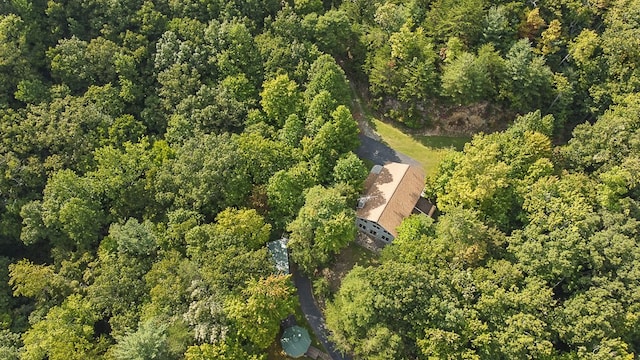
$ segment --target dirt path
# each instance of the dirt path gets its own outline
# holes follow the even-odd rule
[[[354,118],[357,122],[360,130],[360,134],[377,141],[381,141],[380,137],[370,125],[367,119],[367,117],[361,102],[362,101],[358,94],[356,89],[352,82],[350,82],[350,86],[352,93],[352,107],[351,111]]]

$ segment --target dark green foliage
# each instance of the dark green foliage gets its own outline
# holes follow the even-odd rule
[[[298,115],[293,114],[288,117],[279,133],[279,139],[286,145],[292,148],[298,147],[305,133],[305,128],[303,122]]]
[[[14,304],[14,300],[12,297],[12,292],[9,283],[10,278],[9,275],[9,259],[5,257],[0,257],[0,326],[4,329],[8,329],[12,327],[12,308]],[[8,344],[4,346],[10,345]]]
[[[405,348],[408,344],[406,337],[422,330],[429,310],[421,299],[429,299],[435,290],[433,286],[434,278],[420,269],[408,264],[389,262],[376,269],[356,267],[349,273],[334,301],[327,309],[327,325],[335,331],[334,337],[340,349],[349,349],[351,344],[359,343],[353,348],[357,354],[380,358],[384,355],[391,355],[392,359],[417,352],[414,348]],[[368,339],[365,343],[358,339]]]
[[[89,299],[98,312],[109,318],[109,323],[113,335],[122,335],[129,329],[135,327],[139,320],[142,304],[148,300],[148,290],[143,277],[151,268],[153,258],[157,249],[156,240],[151,228],[152,224],[148,222],[141,224],[136,220],[131,219],[122,225],[118,224],[111,225],[108,236],[102,240],[98,255],[98,262],[94,264],[95,268],[91,274],[94,278],[93,284],[87,289]]]
[[[169,127],[167,131],[168,140],[172,142],[181,142],[197,133],[216,133],[241,129],[248,113],[255,105],[255,90],[244,75],[244,73],[236,76],[230,76],[221,81],[215,89],[203,85],[196,91],[194,95],[190,95],[180,101],[173,116],[169,122]]]
[[[330,120],[330,116],[336,109],[338,105],[338,100],[333,97],[327,90],[323,90],[314,96],[309,103],[306,115],[306,131],[309,136],[312,137],[316,136],[321,127],[328,121]]]
[[[554,131],[554,119],[536,112],[520,117],[506,132],[477,136],[462,152],[451,155],[441,163],[437,175],[427,182],[427,193],[436,197],[439,209],[444,212],[435,223],[424,217],[409,217],[398,229],[399,236],[383,250],[381,267],[354,268],[343,281],[342,286],[327,309],[327,322],[339,347],[366,358],[526,358],[612,358],[631,359],[638,351],[638,274],[634,269],[640,257],[637,241],[640,231],[636,172],[638,150],[626,141],[635,137],[633,101],[605,113],[595,124],[578,127],[570,144],[560,149],[565,158],[552,157],[548,135]],[[624,140],[616,140],[616,126],[625,133]],[[562,171],[553,170],[563,167],[562,160],[570,166]],[[469,167],[483,170],[473,173]],[[591,131],[603,133],[596,137]]]
[[[358,137],[359,130],[357,125],[350,112],[346,107],[341,105],[331,115],[332,119],[320,127],[316,136],[312,139],[305,139],[303,153],[312,163],[315,167],[315,178],[324,183],[329,183],[331,179],[331,171],[340,157],[345,154],[356,149],[360,141]]]
[[[506,6],[502,5],[497,6],[493,6],[487,10],[487,12],[484,18],[484,27],[482,31],[482,43],[491,43],[498,47],[504,51],[511,47],[513,41],[515,40],[516,30],[510,22],[509,14]]]
[[[339,188],[325,188],[321,186],[315,186],[309,190],[305,196],[304,206],[300,210],[295,220],[288,225],[287,230],[291,233],[288,247],[290,248],[292,260],[296,262],[304,272],[309,274],[319,267],[328,264],[332,255],[336,254],[354,238],[356,230],[355,225],[355,214],[348,201],[347,197],[340,193]]]
[[[381,97],[379,101],[384,101],[386,97],[396,98],[403,103],[393,108],[400,116],[396,118],[410,126],[417,126],[419,122],[412,109],[416,104],[427,100],[436,94],[436,85],[438,76],[435,64],[437,57],[432,40],[426,36],[424,29],[420,27],[413,31],[406,23],[400,30],[389,37],[388,42],[370,53],[367,67],[371,90],[374,95]]]
[[[19,350],[22,346],[22,342],[20,338],[20,334],[11,332],[11,331],[4,329],[0,331],[0,355],[3,359],[10,360],[19,360]]]
[[[27,77],[32,70],[28,65],[29,58],[27,40],[28,24],[19,16],[15,14],[4,14],[4,11],[0,16],[0,107],[5,107],[14,101],[12,94],[17,91],[17,87],[21,79]]]
[[[498,94],[500,85],[504,80],[506,70],[505,62],[494,49],[492,45],[480,47],[477,57],[467,52],[463,52],[453,58],[447,57],[447,63],[444,67],[442,78],[442,85],[443,95],[450,97],[452,100],[459,104],[468,104],[483,100],[493,100]]]
[[[322,55],[315,60],[311,66],[304,95],[307,102],[312,101],[321,91],[328,91],[330,96],[338,102],[338,104],[348,106],[351,100],[351,92],[349,88],[349,84],[343,70],[339,67],[331,56],[327,55]]]
[[[290,145],[283,142],[266,138],[257,132],[245,133],[233,138],[233,139],[238,148],[239,155],[247,166],[246,175],[250,180],[252,185],[257,185],[266,184],[271,176],[275,173],[281,170],[286,169],[295,164],[299,157],[294,148]],[[293,113],[290,117],[297,117]]]
[[[158,175],[158,192],[157,199],[161,204],[172,207],[193,209],[211,219],[220,211],[228,206],[240,206],[251,190],[251,179],[246,176],[246,170],[249,165],[238,153],[237,148],[228,134],[222,135],[205,135],[187,140],[176,152],[176,158],[164,167]]]
[[[480,37],[482,30],[482,20],[487,4],[484,0],[467,0],[463,1],[443,0],[438,0],[430,4],[430,9],[424,22],[422,25],[435,40],[439,42],[445,42],[448,38],[453,36],[458,37],[464,41],[467,45],[473,45],[477,43]]]
[[[524,39],[515,43],[509,50],[506,56],[505,62],[506,78],[509,79],[503,86],[501,90],[501,95],[509,101],[512,108],[517,111],[522,112],[527,112],[540,108],[551,101],[553,75],[551,71],[544,63],[544,58],[535,55],[528,40]]]
[[[364,189],[364,182],[368,175],[369,171],[363,162],[355,154],[351,152],[337,160],[333,170],[333,180],[337,183],[345,183],[353,188],[354,194],[360,194]]]
[[[580,171],[593,172],[605,171],[622,163],[625,158],[634,157],[638,152],[638,141],[640,121],[638,110],[640,106],[640,99],[637,95],[627,97],[622,103],[609,109],[595,124],[580,124],[574,131],[574,136],[562,150],[570,168]]]
[[[293,219],[304,202],[304,191],[318,183],[308,163],[301,162],[287,170],[280,170],[271,177],[267,185],[267,194],[271,220],[276,226],[277,229],[284,229],[287,223]]]
[[[357,56],[358,46],[358,34],[354,31],[346,13],[340,10],[330,10],[318,17],[317,21],[314,28],[316,43],[320,51],[340,59],[344,60],[349,58],[353,58],[355,52]]]
[[[77,91],[84,90],[90,85],[102,85],[115,81],[115,76],[114,57],[120,50],[118,46],[113,42],[100,37],[93,39],[89,42],[81,40],[74,36],[69,39],[60,40],[56,47],[50,49],[47,53],[51,66],[52,75],[54,79],[68,85],[72,90]]]
[[[10,0],[0,4],[0,272],[0,359],[262,359],[276,338],[279,320],[292,311],[296,301],[288,278],[272,276],[274,268],[264,243],[289,229],[291,258],[308,274],[328,264],[355,236],[353,207],[368,171],[353,152],[359,144],[357,123],[350,111],[354,93],[382,114],[417,129],[429,123],[446,132],[451,117],[464,132],[468,121],[481,117],[496,130],[515,118],[508,130],[475,137],[462,153],[448,154],[424,189],[442,213],[437,221],[411,216],[398,230],[399,236],[383,251],[381,267],[354,268],[327,306],[327,322],[340,348],[366,359],[473,358],[502,359],[631,359],[640,352],[638,248],[640,210],[639,59],[639,0],[582,2],[568,0],[491,2],[480,0],[344,1],[98,0]]]

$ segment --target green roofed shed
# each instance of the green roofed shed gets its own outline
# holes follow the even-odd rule
[[[283,334],[281,338],[281,344],[284,351],[289,357],[298,358],[302,356],[306,353],[309,348],[311,344],[311,340],[308,332],[305,328],[298,326],[293,326],[284,330]]]

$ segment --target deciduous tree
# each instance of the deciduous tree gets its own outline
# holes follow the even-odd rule
[[[274,174],[269,180],[267,187],[268,204],[270,209],[269,213],[270,219],[275,225],[277,229],[284,229],[289,221],[294,219],[295,216],[304,203],[304,192],[309,188],[317,184],[317,179],[315,179],[308,163],[301,162],[287,170],[281,170]]]
[[[302,95],[299,90],[297,84],[286,75],[280,75],[275,78],[267,81],[263,85],[263,90],[261,93],[261,99],[260,103],[271,123],[282,127],[282,126],[290,114],[299,114],[302,109]]]
[[[239,335],[249,340],[259,348],[265,349],[273,342],[279,330],[280,321],[293,311],[295,304],[294,289],[289,276],[271,275],[269,277],[248,283],[240,298],[234,298],[226,305],[229,316],[234,322],[238,330]]]
[[[46,318],[36,323],[23,335],[24,347],[20,358],[38,360],[47,358],[53,360],[95,358],[106,345],[106,339],[95,337],[94,328],[95,322],[99,320],[99,315],[93,308],[88,300],[79,295],[73,295],[66,299],[62,304],[51,309],[47,314]]]
[[[336,188],[325,188],[321,186],[312,187],[306,194],[304,206],[300,210],[296,219],[288,225],[287,229],[290,233],[290,239],[288,245],[291,252],[292,260],[296,262],[304,272],[311,273],[317,268],[328,263],[331,255],[336,254],[355,238],[355,214],[346,197]]]

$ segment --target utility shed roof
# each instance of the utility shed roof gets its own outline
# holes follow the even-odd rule
[[[267,243],[268,249],[272,256],[277,272],[283,274],[290,274],[287,246],[288,239],[283,238],[278,240]]]
[[[436,207],[428,200],[422,197],[420,197],[413,211],[413,214],[422,214],[426,215],[432,218],[436,210]]]
[[[357,216],[378,223],[393,235],[397,236],[396,227],[400,225],[403,219],[411,214],[423,191],[425,175],[420,167],[397,163],[388,163],[376,175],[373,171],[365,182],[366,190],[364,197],[366,201],[365,206],[357,210]]]
[[[281,337],[281,344],[284,351],[289,357],[298,358],[302,356],[306,353],[309,348],[311,344],[311,339],[308,332],[305,328],[298,326],[293,326],[284,330],[284,331]]]

